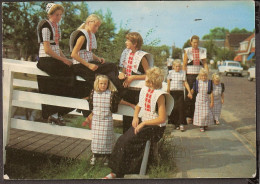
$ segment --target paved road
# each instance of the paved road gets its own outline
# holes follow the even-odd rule
[[[222,76],[222,81],[224,82],[226,89],[225,94],[225,101],[222,110],[221,120],[230,125],[237,131],[256,149],[256,84],[255,80],[251,82],[247,80],[247,76],[242,77],[230,76]]]
[[[222,109],[222,113],[220,121],[222,125],[216,125],[210,126],[208,131],[204,132],[199,131],[198,127],[191,125],[186,126],[187,130],[188,131],[182,132],[174,130],[171,135],[175,146],[176,154],[176,164],[179,171],[171,177],[176,178],[253,178],[256,171],[256,100],[255,93],[256,95],[255,81],[251,82],[247,81],[246,76],[242,77],[222,76],[222,82],[224,82],[226,87],[225,94],[225,102]]]

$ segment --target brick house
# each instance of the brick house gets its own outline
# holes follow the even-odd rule
[[[225,48],[230,49],[228,50],[232,50],[236,52],[239,50],[240,46],[240,42],[241,42],[250,36],[253,33],[226,33],[225,44]]]
[[[234,60],[239,61],[241,61],[241,63],[249,66],[250,65],[255,62],[255,33],[252,34],[244,40],[240,42],[240,46],[237,52],[236,52],[237,54]]]

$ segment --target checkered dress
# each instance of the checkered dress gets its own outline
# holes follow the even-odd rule
[[[110,110],[110,103],[111,91],[108,90],[104,92],[97,92],[95,91],[93,95],[93,105],[92,132],[93,138],[92,140],[91,149],[94,154],[111,154],[112,150],[114,133],[113,128],[113,123],[112,114]]]
[[[165,93],[166,92],[164,92],[160,90],[153,90],[145,86],[141,89],[139,101],[138,105],[143,109],[142,121],[146,121],[154,119],[158,117],[158,115],[156,107],[157,101],[160,96]],[[163,123],[159,125],[161,127],[166,125],[166,123]]]
[[[199,80],[198,87],[198,93],[196,97],[195,108],[193,123],[194,125],[201,126],[206,126],[214,124],[212,112],[210,106],[210,100],[208,92],[208,81],[203,81]]]
[[[220,83],[217,85],[213,84],[213,90],[214,102],[214,106],[212,110],[214,119],[215,120],[219,121],[220,116],[221,112],[222,105],[221,100],[222,88]]]
[[[170,80],[170,89],[171,91],[176,90],[184,90],[183,82],[186,80],[186,73],[182,71],[177,72],[173,70],[169,71],[169,73],[167,77],[168,80]]]
[[[187,74],[198,74],[201,68],[202,68],[201,61],[202,59],[206,59],[207,55],[207,50],[204,48],[199,47],[198,49],[195,49],[191,47],[187,48],[185,48],[185,51],[189,60],[188,61],[189,64],[192,60],[193,61],[193,65],[189,65],[188,63],[187,68]]]

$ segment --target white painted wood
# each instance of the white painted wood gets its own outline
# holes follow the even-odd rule
[[[145,175],[146,174],[146,170],[149,156],[150,148],[151,143],[149,139],[146,143],[144,154],[141,165],[140,172],[139,174],[141,175]]]
[[[39,132],[44,133],[52,134],[57,135],[83,139],[92,140],[92,131],[87,129],[78,128],[65,126],[54,125],[47,123],[35,122],[24,120],[17,119],[11,118],[11,128],[14,128],[24,130]],[[115,134],[117,138],[120,134]]]
[[[21,87],[25,87],[29,88],[38,89],[38,83],[36,81],[24,80],[18,79],[14,79],[13,82],[13,86]]]
[[[13,80],[13,72],[7,68],[6,69],[4,72],[3,81],[3,148],[8,144],[9,140],[10,125],[10,121],[12,109],[11,102],[12,98],[13,84],[12,86]],[[3,149],[3,157],[4,165],[6,161],[6,151],[7,150]]]

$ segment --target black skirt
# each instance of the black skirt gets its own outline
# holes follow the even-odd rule
[[[193,118],[194,115],[195,105],[196,94],[197,95],[194,91],[192,99],[188,98],[187,95],[185,97],[185,117]],[[188,74],[186,75],[187,79],[187,82],[191,90],[193,87],[193,83],[195,82],[198,75],[199,74]],[[188,92],[186,88],[185,89],[185,94],[189,94],[188,93]]]
[[[148,139],[152,142],[157,142],[162,138],[165,128],[166,127],[152,126],[144,126],[138,134],[134,134],[134,128],[132,127],[125,133],[119,137],[112,152],[109,162],[109,166],[112,170],[117,176],[122,176],[125,174],[139,174],[146,142]]]
[[[76,97],[75,90],[74,91],[75,80],[75,76],[74,76],[72,68],[65,64],[61,61],[51,57],[40,57],[38,64],[37,62],[37,67],[43,71],[50,75],[48,76],[42,76],[38,75],[37,78],[38,84],[38,88],[40,93],[60,96],[71,97]],[[54,106],[42,104],[42,115],[44,119],[46,119],[51,115],[57,113],[62,116],[68,113],[74,109],[72,108],[68,108],[56,106]]]
[[[185,120],[184,111],[184,92],[183,90],[177,91],[177,90],[175,91],[170,91],[170,93],[174,100],[174,107],[169,118],[169,124],[173,124],[177,126],[179,126],[181,124],[186,124]]]

